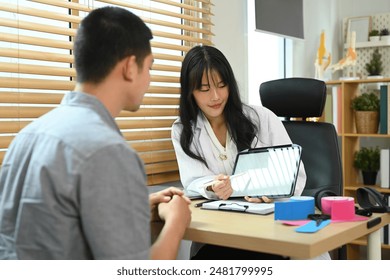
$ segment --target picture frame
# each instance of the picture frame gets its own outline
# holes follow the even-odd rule
[[[360,17],[354,17],[348,18],[347,23],[347,27],[344,36],[345,43],[348,43],[348,37],[351,32],[354,31],[356,32],[356,43],[359,42],[367,42],[368,40],[368,35],[372,28],[372,20],[371,16],[364,16]]]

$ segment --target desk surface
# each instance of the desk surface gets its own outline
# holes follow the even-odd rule
[[[274,221],[274,215],[261,215],[233,212],[213,210],[204,210],[193,206],[200,201],[198,200],[192,202],[191,208],[192,212],[192,220],[190,225],[185,234],[184,239],[198,242],[257,251],[289,256],[294,258],[303,259],[309,259],[317,256],[325,252],[330,251],[379,229],[385,225],[390,223],[390,214],[374,213],[370,220],[380,216],[381,222],[377,225],[367,230],[367,221],[361,222],[355,222],[333,223],[319,231],[313,234],[298,233],[293,230],[297,227],[283,225],[279,221]],[[152,229],[154,233],[161,228],[161,224],[153,223]]]

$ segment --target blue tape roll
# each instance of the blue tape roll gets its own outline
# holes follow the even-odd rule
[[[275,201],[275,209],[274,220],[299,220],[306,219],[309,214],[315,214],[315,201],[313,197],[303,196],[298,197],[292,197],[287,201]]]

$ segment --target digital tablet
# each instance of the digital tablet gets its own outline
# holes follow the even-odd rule
[[[301,159],[301,154],[302,150],[301,146],[294,144],[268,147],[255,148],[239,152],[236,157],[232,176],[230,177],[233,190],[232,197],[239,197],[246,196],[257,197],[266,196],[270,198],[278,198],[291,197],[294,193],[296,183]]]

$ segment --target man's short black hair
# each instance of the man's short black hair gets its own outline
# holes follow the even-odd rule
[[[151,53],[150,41],[153,37],[151,31],[139,17],[125,9],[117,7],[104,7],[93,10],[82,21],[78,30],[74,46],[75,65],[77,72],[77,81],[81,83],[85,82],[98,83],[102,81],[110,72],[118,62],[128,56],[135,55],[137,64],[141,67],[145,57]]]

